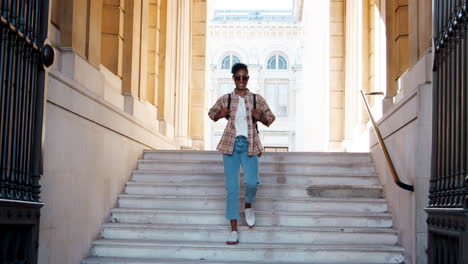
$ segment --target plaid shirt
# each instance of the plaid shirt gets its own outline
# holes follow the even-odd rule
[[[230,116],[221,139],[216,149],[224,154],[232,154],[234,146],[236,134],[235,121],[239,99],[239,96],[233,91],[231,94]],[[249,156],[262,154],[263,149],[261,143],[253,122],[251,113],[251,109],[253,109],[253,94],[246,88],[245,100],[246,98],[246,108],[248,124],[248,143],[249,141],[248,152]],[[275,117],[263,97],[257,94],[256,97],[256,109],[261,117],[263,116],[268,122],[263,124],[267,126],[271,125],[275,119]],[[210,110],[208,114],[211,119],[214,120],[215,115],[220,112],[223,108],[227,108],[228,102],[228,94],[221,96]]]

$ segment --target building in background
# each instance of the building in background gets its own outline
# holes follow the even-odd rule
[[[248,88],[253,92],[262,95],[267,101],[277,118],[274,124],[268,128],[259,123],[260,138],[266,151],[295,151],[301,142],[297,142],[296,137],[297,118],[296,113],[303,105],[298,105],[296,93],[302,88],[301,80],[302,76],[302,26],[293,14],[292,10],[214,10],[213,18],[208,22],[207,55],[207,102],[212,106],[221,95],[231,92],[235,87],[232,79],[231,66],[239,61],[248,65],[250,78]],[[206,149],[215,149],[220,139],[227,121],[223,119],[215,123],[210,121],[206,130]]]

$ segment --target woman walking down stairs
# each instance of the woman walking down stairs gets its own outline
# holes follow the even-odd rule
[[[118,200],[118,207],[111,210],[110,221],[102,226],[100,239],[93,242],[89,258],[83,259],[82,264],[117,264],[208,263],[212,264],[243,263],[341,263],[345,264],[370,263],[403,263],[403,248],[397,245],[398,233],[392,227],[392,220],[369,153],[265,153],[260,160],[260,183],[255,206],[256,226],[250,229],[244,221],[243,212],[239,223],[239,245],[226,245],[226,238],[231,229],[225,219],[225,196],[222,157],[215,151],[146,151]]]

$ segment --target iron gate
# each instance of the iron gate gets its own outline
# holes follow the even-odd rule
[[[0,134],[0,263],[37,263],[38,233],[41,202],[39,181],[42,169],[43,114],[44,110],[45,76],[44,65],[51,66],[53,59],[53,49],[49,46],[44,44],[47,35],[49,0],[0,0]]]
[[[459,263],[468,264],[468,132],[467,121],[468,109],[467,64],[468,60],[467,51],[467,0],[433,0],[434,69],[433,78],[433,140],[432,173],[431,179],[427,222],[429,235],[428,254],[429,264],[446,264]]]

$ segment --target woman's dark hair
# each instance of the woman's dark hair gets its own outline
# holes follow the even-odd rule
[[[241,63],[237,63],[233,65],[231,71],[232,74],[235,75],[237,71],[241,70],[245,70],[248,74],[248,68],[246,64]]]

